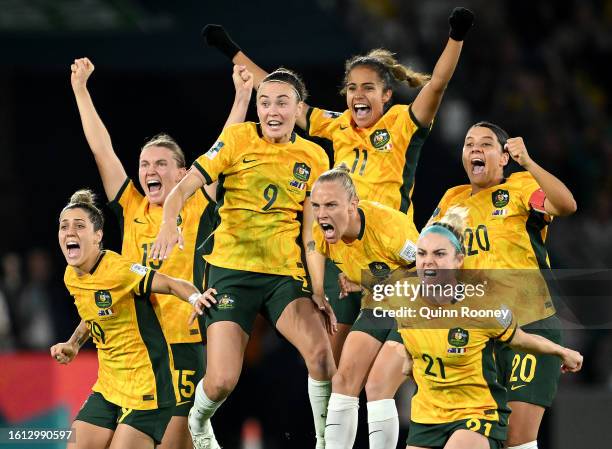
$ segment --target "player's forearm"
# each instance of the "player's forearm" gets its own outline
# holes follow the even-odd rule
[[[89,327],[88,329],[87,324],[83,319],[81,321],[71,336],[67,343],[72,345],[76,348],[77,352],[90,337]]]
[[[169,294],[175,296],[180,299],[187,302],[191,295],[200,293],[196,287],[191,283],[187,281],[181,279],[165,276],[164,282],[162,281],[161,285],[158,286],[160,291],[157,293]],[[155,277],[159,276],[158,272]]]
[[[229,115],[225,123],[223,129],[233,124],[240,123],[244,122],[246,117],[251,96],[250,90],[248,94],[242,91],[236,93],[233,105]]]
[[[561,357],[565,348],[539,335],[527,333],[517,328],[515,336],[510,343],[511,347],[518,350],[535,354],[542,354],[555,355]]]
[[[577,210],[577,204],[571,192],[562,181],[530,159],[528,163],[523,166],[535,179],[545,194],[548,201],[552,207],[552,210],[548,210],[552,215],[561,216],[571,215]]]
[[[195,192],[195,189],[190,192],[187,189],[184,183],[185,179],[192,175],[188,174],[173,188],[164,202],[163,211],[162,225],[167,224],[171,224],[175,227],[177,218],[184,205],[186,200]]]
[[[74,91],[84,133],[87,141],[91,149],[95,156],[105,156],[114,152],[112,146],[111,138],[104,124],[98,114],[96,110],[89,92],[85,86]]]
[[[259,85],[264,78],[269,74],[256,64],[245,54],[241,51],[239,51],[232,60],[234,64],[246,66],[247,70],[253,74],[253,85],[255,89],[258,89]]]
[[[315,246],[315,242],[312,240],[306,244],[306,260],[310,277],[313,293],[316,295],[324,296],[324,283],[325,261],[325,257],[316,251]]]
[[[435,92],[443,92],[446,88],[453,75],[458,63],[460,57],[463,41],[456,41],[449,38],[446,46],[438,60],[431,75],[430,88]]]

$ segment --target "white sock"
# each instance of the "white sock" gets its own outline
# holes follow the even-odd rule
[[[316,449],[325,449],[325,425],[326,421],[328,404],[331,393],[331,381],[319,381],[312,379],[309,375],[308,380],[308,393],[313,414],[316,437]]]
[[[372,401],[367,403],[368,415],[369,437],[369,449],[396,449],[399,435],[399,422],[397,409],[394,399],[384,399],[382,400]]]
[[[348,449],[352,448],[355,441],[357,429],[359,401],[358,397],[348,396],[336,393],[332,393],[329,401],[325,431],[325,449]]]
[[[212,428],[209,421],[215,412],[225,400],[225,399],[218,402],[213,401],[207,397],[203,387],[203,379],[197,383],[194,404],[189,413],[189,426],[195,434],[212,432]]]
[[[508,449],[538,449],[537,442],[537,440],[536,440],[517,446],[508,447]]]

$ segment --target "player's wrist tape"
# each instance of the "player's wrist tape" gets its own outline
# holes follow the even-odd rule
[[[201,295],[200,293],[194,293],[189,296],[188,301],[192,306],[195,306],[196,301],[197,302]]]

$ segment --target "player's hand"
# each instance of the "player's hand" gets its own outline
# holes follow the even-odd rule
[[[403,345],[397,347],[397,350],[402,352],[401,355],[404,359],[402,366],[402,374],[405,376],[412,376],[413,374],[413,360]]]
[[[312,299],[315,305],[324,316],[326,331],[331,335],[337,332],[337,319],[333,310],[326,297],[318,294],[313,294]]]
[[[73,90],[83,89],[86,88],[86,83],[90,76],[93,72],[95,68],[94,66],[88,58],[81,58],[79,59],[75,59],[71,67],[71,83]]]
[[[532,160],[529,155],[522,137],[514,137],[508,139],[503,149],[508,152],[512,159],[516,161],[520,165],[525,168],[529,165]]]
[[[573,372],[577,372],[582,368],[583,360],[583,356],[579,352],[572,350],[566,347],[562,355],[562,362],[561,371],[564,373]]]
[[[66,342],[53,345],[50,349],[51,356],[55,359],[58,363],[66,365],[68,364],[75,358],[79,351],[79,349],[77,345]]]
[[[236,95],[237,98],[241,98],[247,100],[249,100],[252,94],[253,86],[253,77],[252,73],[248,71],[244,65],[234,65],[232,77],[234,84]]]
[[[456,41],[463,41],[470,28],[473,26],[474,20],[474,13],[468,9],[461,7],[457,7],[452,10],[448,20],[450,27],[449,37]]]
[[[184,249],[184,241],[180,227],[169,223],[164,223],[160,228],[160,230],[151,250],[151,258],[154,260],[165,260],[169,257],[174,246],[178,244],[180,250]]]
[[[240,47],[232,40],[222,25],[212,24],[207,24],[202,30],[202,35],[207,45],[217,48],[220,51],[231,61],[239,51],[241,51]]]
[[[217,304],[217,299],[213,296],[217,294],[217,290],[213,288],[209,288],[203,293],[198,295],[194,293],[189,299],[190,304],[194,307],[194,310],[190,316],[188,324],[191,326],[195,320],[198,315],[203,315],[206,308],[211,308],[213,304]]]
[[[338,281],[340,289],[340,293],[339,298],[341,299],[346,297],[349,293],[354,292],[360,292],[362,289],[360,285],[352,281],[343,273],[339,273],[338,277]]]

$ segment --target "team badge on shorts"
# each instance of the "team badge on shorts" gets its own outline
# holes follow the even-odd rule
[[[391,271],[390,268],[386,263],[382,262],[373,262],[368,265],[371,273],[376,277],[385,277],[389,275]]]
[[[506,206],[509,202],[509,192],[506,190],[502,189],[498,189],[492,193],[492,201],[493,205],[497,208],[502,208]]]
[[[451,346],[458,347],[463,347],[467,345],[469,338],[469,333],[467,330],[460,328],[453,328],[449,330],[448,337],[448,341]]]
[[[374,131],[370,136],[371,143],[376,150],[385,151],[390,151],[392,147],[390,133],[385,129],[380,129]]]
[[[294,177],[299,181],[305,182],[309,180],[311,170],[309,166],[304,163],[299,162],[294,165],[293,172]]]
[[[95,303],[99,308],[107,308],[111,306],[112,304],[112,298],[110,292],[106,290],[98,290],[100,291],[96,291],[94,295]]]
[[[235,308],[234,307],[234,299],[228,294],[221,294],[217,300],[217,308],[221,310],[226,310]]]

